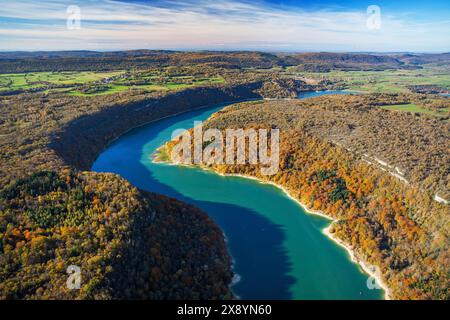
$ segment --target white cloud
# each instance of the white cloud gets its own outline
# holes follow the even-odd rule
[[[450,47],[449,33],[450,23],[428,23],[416,24],[407,19],[402,19],[392,16],[382,15],[382,27],[379,31],[366,29],[366,11],[333,11],[329,10],[307,11],[291,8],[278,8],[263,6],[248,2],[242,3],[232,0],[166,1],[165,6],[159,6],[156,0],[144,5],[118,2],[105,0],[80,2],[81,14],[81,30],[66,30],[67,2],[55,0],[34,1],[26,0],[1,3],[0,17],[12,19],[31,19],[25,23],[9,22],[9,25],[0,24],[0,50],[34,50],[89,49],[111,50],[120,49],[146,48],[241,49],[294,50],[417,51],[448,51]]]

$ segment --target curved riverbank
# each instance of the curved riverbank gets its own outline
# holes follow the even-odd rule
[[[220,226],[226,237],[229,250],[235,262],[235,272],[241,276],[241,281],[233,285],[233,292],[244,299],[381,299],[383,293],[379,290],[368,290],[366,284],[367,276],[358,266],[351,262],[346,252],[332,242],[323,234],[322,229],[328,225],[328,219],[301,214],[303,210],[280,190],[271,186],[262,186],[247,179],[228,179],[204,170],[179,166],[154,163],[149,157],[159,147],[169,140],[173,131],[179,128],[191,128],[194,120],[206,120],[211,114],[220,110],[223,106],[215,108],[195,111],[172,117],[133,130],[112,143],[98,158],[92,170],[118,173],[139,188],[167,195],[193,205],[205,211]]]
[[[384,299],[391,299],[391,291],[383,279],[383,277],[376,267],[370,264],[359,256],[353,248],[330,232],[330,229],[337,220],[331,217],[323,212],[309,208],[298,199],[293,196],[287,188],[272,181],[263,180],[251,175],[235,174],[225,174],[216,170],[212,167],[209,166],[187,165],[167,162],[170,161],[164,151],[165,144],[157,149],[155,153],[151,155],[152,162],[156,163],[161,162],[169,163],[173,165],[191,167],[197,167],[225,177],[232,176],[255,180],[263,184],[270,184],[282,190],[287,197],[292,200],[300,206],[301,206],[306,213],[316,215],[331,221],[333,223],[327,226],[328,227],[323,228],[322,233],[339,246],[345,249],[351,260],[356,264],[367,274],[372,278],[367,280],[367,286],[375,285],[375,283],[369,284],[369,281],[375,280],[377,287],[384,290]],[[158,159],[158,152],[160,157],[164,153],[164,159]],[[326,93],[320,93],[319,95],[324,94],[328,94]]]
[[[364,271],[366,273],[375,279],[377,283],[382,289],[385,293],[385,300],[390,300],[390,290],[387,285],[383,280],[381,275],[377,272],[370,268],[370,264],[357,256],[353,249],[347,244],[338,238],[333,235],[330,231],[330,229],[337,220],[331,217],[320,211],[309,208],[304,204],[290,194],[289,190],[282,186],[274,182],[261,180],[255,177],[238,174],[224,174],[217,172],[216,173],[223,176],[235,176],[254,180],[260,183],[273,185],[283,191],[286,195],[288,197],[302,207],[306,213],[319,216],[327,219],[333,222],[327,227],[323,229],[323,233],[329,238],[336,243],[345,249],[349,255],[352,261],[360,266]]]
[[[366,270],[378,267],[381,277],[375,271],[371,274],[384,280],[383,286],[389,286],[388,298],[397,299],[412,299],[443,298],[447,297],[445,268],[447,233],[445,226],[445,204],[436,203],[429,194],[413,184],[407,186],[391,175],[362,161],[362,150],[369,154],[388,146],[393,147],[398,146],[401,151],[411,150],[412,158],[417,144],[409,140],[403,144],[397,140],[384,140],[386,136],[402,137],[401,133],[414,132],[423,125],[425,132],[432,132],[431,124],[436,125],[436,141],[440,141],[444,134],[445,126],[436,120],[426,119],[415,126],[417,119],[408,115],[389,114],[372,104],[372,96],[354,96],[349,97],[331,96],[292,102],[265,102],[236,104],[220,111],[203,121],[202,130],[217,129],[215,139],[229,142],[229,128],[278,128],[280,132],[278,171],[272,176],[265,176],[261,169],[267,167],[267,163],[237,165],[223,159],[230,160],[228,151],[213,149],[205,135],[202,145],[207,156],[213,151],[222,164],[212,165],[214,170],[225,173],[248,175],[280,184],[288,189],[291,194],[309,207],[320,211],[339,220],[328,231],[348,245]],[[167,146],[167,155],[180,139],[173,139]],[[395,124],[398,119],[399,129],[391,132],[387,124]],[[396,163],[381,155],[380,150],[376,155],[385,162]],[[372,276],[367,285],[371,289],[375,283]],[[385,130],[377,131],[378,126],[382,126]],[[417,157],[429,157],[429,153]],[[178,147],[186,147],[183,143]]]
[[[368,262],[360,258],[351,247],[340,239],[334,236],[330,231],[330,229],[337,220],[333,218],[321,211],[311,209],[294,197],[287,188],[272,181],[262,180],[252,176],[240,174],[227,174],[219,172],[210,167],[200,165],[187,165],[161,161],[154,155],[149,155],[155,163],[166,163],[170,165],[192,167],[196,167],[206,171],[212,172],[223,177],[238,177],[257,181],[258,183],[272,185],[279,189],[289,198],[303,208],[305,212],[312,215],[316,215],[331,221],[331,224],[326,227],[322,230],[324,235],[341,247],[345,249],[349,256],[352,262],[360,266],[362,270],[376,281],[376,282],[384,292],[384,296],[385,300],[391,300],[391,293],[389,288],[383,280],[381,275],[375,267],[375,271]],[[160,149],[156,150],[160,152]],[[164,146],[159,147],[163,148]]]

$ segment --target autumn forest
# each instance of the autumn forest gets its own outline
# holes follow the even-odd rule
[[[174,198],[138,188],[117,174],[91,171],[92,164],[106,147],[131,129],[174,115],[208,106],[231,103],[204,122],[205,128],[251,128],[280,128],[280,161],[278,173],[271,176],[261,176],[258,164],[210,165],[208,169],[224,174],[242,174],[284,187],[299,202],[334,219],[329,232],[353,250],[356,257],[378,267],[392,299],[449,299],[449,202],[450,192],[449,166],[450,54],[383,54],[319,53],[280,54],[253,52],[188,52],[139,50],[118,52],[54,52],[51,56],[40,53],[0,53],[0,299],[238,299],[231,288],[233,280],[233,261],[223,231],[209,213]],[[80,290],[71,290],[66,286],[67,268],[73,264],[84,267]],[[344,92],[299,100],[303,93],[337,90]],[[177,142],[172,140],[163,146],[167,155]]]

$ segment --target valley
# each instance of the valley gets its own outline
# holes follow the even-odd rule
[[[39,53],[10,56],[0,53],[0,183],[0,299],[231,299],[235,298],[328,299],[384,299],[383,290],[371,290],[366,286],[367,274],[351,261],[351,256],[322,233],[325,228],[360,260],[377,268],[387,296],[396,299],[448,299],[449,106],[448,54],[424,55],[391,55],[316,53],[276,54],[253,52],[166,52],[142,50],[110,53],[80,52],[55,53],[44,57]],[[209,128],[276,128],[280,130],[280,164],[278,174],[262,177],[258,165],[212,165],[205,170],[152,162],[156,150],[165,144],[165,161],[170,161],[171,128],[192,128],[194,119],[202,119]],[[64,287],[67,265],[78,264],[86,271],[81,291],[71,291]],[[285,188],[289,197],[276,187],[241,178],[214,174],[242,175]],[[308,214],[308,210],[319,212],[334,222]]]

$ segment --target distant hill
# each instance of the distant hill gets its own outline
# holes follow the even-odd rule
[[[450,53],[443,53],[439,54],[405,54],[398,57],[398,59],[406,63],[411,64],[418,64],[437,63],[444,62],[448,63],[450,60]]]
[[[275,54],[260,52],[249,52],[245,51],[225,52],[204,51],[198,52],[187,52],[160,50],[140,50],[105,52],[81,51],[29,52],[0,52],[0,73],[36,72],[41,71],[99,71],[125,69],[143,69],[156,66],[207,64],[228,68],[266,68],[296,66],[302,71],[321,72],[333,70],[379,70],[409,68],[416,68],[423,64],[450,61],[450,53],[436,54],[378,54],[356,53],[332,53],[328,52],[289,54]]]
[[[0,53],[0,73],[34,72],[45,71],[99,71],[125,69],[143,69],[158,66],[158,67],[169,66],[201,64],[219,64],[224,67],[231,68],[271,68],[278,65],[283,65],[283,61],[273,54],[254,52],[183,52],[138,50],[136,51],[104,52],[80,51],[54,52],[36,52],[28,53],[24,52]]]

